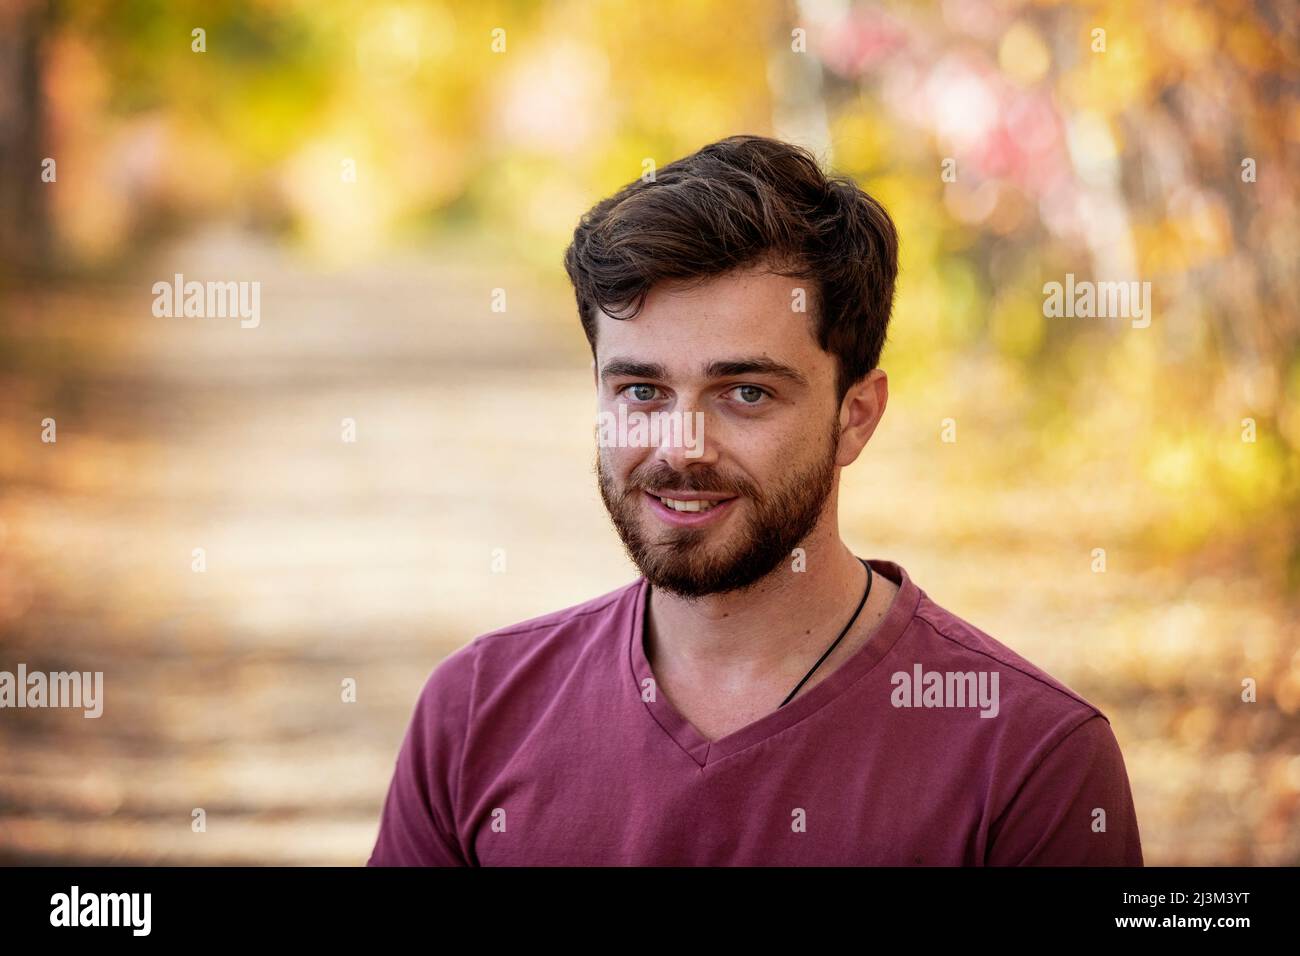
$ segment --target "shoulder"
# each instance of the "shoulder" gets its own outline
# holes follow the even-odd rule
[[[1105,714],[1079,693],[974,624],[941,606],[922,591],[912,623],[914,640],[899,646],[904,658],[911,652],[925,672],[986,675],[997,696],[997,714],[1004,719],[987,722],[1015,732],[1023,740],[1035,738],[1048,745],[1056,743],[1089,720],[1100,717],[1103,723],[1110,723]]]
[[[627,616],[636,602],[641,581],[638,580],[582,603],[554,611],[485,633],[475,638],[474,643],[487,646],[498,646],[523,636],[543,640],[552,635],[584,632]]]
[[[570,658],[584,651],[587,645],[598,642],[608,644],[611,634],[622,633],[633,625],[641,584],[639,580],[579,604],[551,612],[482,634],[471,642],[480,660],[480,666],[497,667],[517,664],[532,657]]]
[[[921,673],[938,672],[944,681],[961,674],[972,687],[971,674],[984,676],[991,691],[991,715],[950,708],[935,712],[937,734],[950,746],[981,765],[989,820],[1001,821],[995,828],[1002,841],[1000,854],[1018,859],[1046,859],[1051,855],[1037,843],[1045,832],[1061,824],[1062,813],[1087,830],[1094,808],[1103,807],[1116,816],[1118,840],[1088,844],[1089,859],[1098,854],[1130,863],[1141,855],[1126,768],[1109,717],[1081,694],[967,620],[943,608],[922,592],[906,641],[900,641],[891,668],[895,672],[921,664]],[[1019,825],[1026,845],[1015,844],[1006,833]],[[1074,849],[1060,858],[1083,859]],[[980,702],[985,703],[984,684],[980,684]]]
[[[499,688],[507,679],[540,667],[547,669],[569,666],[594,645],[601,645],[607,650],[614,650],[619,643],[609,638],[632,626],[641,584],[639,580],[584,602],[480,634],[444,659],[436,668],[426,684],[425,695],[464,697],[473,693],[473,684],[486,680]]]

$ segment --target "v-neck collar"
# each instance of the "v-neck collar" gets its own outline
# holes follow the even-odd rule
[[[899,589],[890,606],[867,641],[827,677],[801,693],[789,703],[721,738],[710,741],[676,710],[664,694],[656,692],[652,701],[642,700],[647,711],[667,735],[703,769],[737,752],[783,731],[839,696],[880,661],[902,635],[915,614],[922,593],[902,567],[893,562],[869,558],[873,571],[889,578]],[[644,629],[649,582],[643,577],[639,583],[627,642],[632,675],[639,691],[648,686],[658,687],[645,652]]]

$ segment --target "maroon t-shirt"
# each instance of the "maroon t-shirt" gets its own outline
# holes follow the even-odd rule
[[[708,741],[656,690],[641,638],[647,583],[642,579],[587,603],[480,636],[439,664],[421,692],[396,763],[370,865],[1142,865],[1139,833],[1126,770],[1108,719],[1088,702],[980,630],[938,606],[894,562],[869,561],[901,588],[872,637],[827,677],[778,709],[719,740]]]

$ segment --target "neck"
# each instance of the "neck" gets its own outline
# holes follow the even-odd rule
[[[798,681],[845,626],[861,598],[867,581],[864,566],[844,544],[833,527],[802,542],[806,558],[805,571],[793,571],[793,556],[769,575],[742,591],[688,599],[652,589],[647,617],[646,654],[652,666],[683,681],[710,680],[733,688]],[[886,589],[873,586],[871,599],[852,629],[856,632],[884,612],[877,609]],[[819,670],[830,672],[843,657],[848,636]]]

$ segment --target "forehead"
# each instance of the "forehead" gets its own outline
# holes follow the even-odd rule
[[[610,356],[655,362],[674,370],[698,369],[709,362],[742,354],[759,354],[813,373],[823,364],[834,360],[819,348],[814,336],[811,280],[786,277],[756,268],[715,277],[697,285],[681,282],[661,282],[651,289],[639,314],[630,320],[617,320],[600,311],[597,316],[597,354],[602,361]]]

